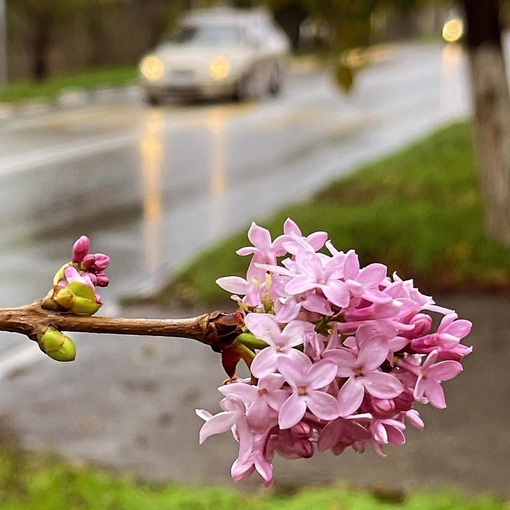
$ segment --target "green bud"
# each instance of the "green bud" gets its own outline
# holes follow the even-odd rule
[[[60,287],[54,292],[53,296],[53,300],[62,308],[69,311],[72,305],[74,300],[74,296],[71,290],[66,287]]]
[[[54,289],[48,292],[48,293],[42,301],[41,303],[41,307],[45,309],[56,311],[62,311],[62,309],[59,304],[55,302],[54,297]]]
[[[243,333],[236,337],[237,342],[251,349],[262,349],[269,346],[265,341],[260,339],[256,337],[250,333]]]
[[[55,292],[53,299],[63,308],[68,311],[73,313],[87,315],[91,316],[99,310],[101,304],[97,302],[94,290],[89,286],[80,282],[71,282],[66,285]]]
[[[51,358],[57,361],[65,362],[66,361],[73,361],[76,356],[76,348],[72,339],[67,336],[53,326],[38,326],[37,331],[37,341],[41,350]]]

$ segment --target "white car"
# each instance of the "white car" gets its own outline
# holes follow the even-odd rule
[[[140,81],[149,103],[158,104],[164,97],[187,98],[232,97],[239,101],[258,97],[265,93],[278,94],[284,78],[290,46],[288,38],[273,22],[268,13],[260,10],[237,10],[224,8],[192,11],[188,14],[151,54],[146,55],[140,62]]]

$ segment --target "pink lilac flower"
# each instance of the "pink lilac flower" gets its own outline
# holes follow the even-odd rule
[[[249,384],[249,382],[240,380],[220,387],[218,390],[226,396],[230,395],[234,395],[240,398],[248,409],[246,415],[247,422],[252,430],[256,430],[263,431],[267,429],[271,421],[271,414],[275,419],[275,426],[277,413],[273,411],[278,411],[283,403],[288,398],[288,392],[281,389],[284,383],[284,377],[278,374],[272,373],[260,379],[259,379],[256,386]]]
[[[287,429],[297,424],[304,417],[307,407],[318,419],[329,420],[334,419],[339,416],[338,404],[335,398],[322,390],[332,382],[336,375],[336,365],[328,360],[322,360],[314,364],[306,355],[302,354],[298,359],[280,358],[278,362],[278,369],[292,389],[292,395],[282,404],[279,415],[279,425],[281,429]]]
[[[386,444],[392,444],[399,447],[405,443],[405,437],[403,432],[406,427],[402,422],[392,419],[375,419],[371,424],[370,432],[372,433],[372,441],[376,452],[381,456],[386,456],[383,450],[383,446]]]
[[[348,416],[355,412],[362,403],[365,391],[378,398],[393,398],[398,396],[404,389],[400,381],[392,375],[378,370],[381,364],[386,360],[388,352],[387,340],[381,336],[374,336],[361,347],[357,356],[345,349],[339,349],[323,353],[325,358],[334,362],[337,366],[337,377],[348,377],[338,393],[338,400],[340,407],[340,416]]]
[[[252,451],[244,458],[240,458],[236,459],[232,466],[231,475],[234,481],[240,481],[250,476],[255,471],[257,471],[263,480],[265,487],[270,488],[273,483],[273,467],[266,455],[268,434],[257,436],[254,441]]]
[[[232,293],[245,296],[243,302],[250,307],[256,307],[261,305],[261,284],[257,281],[249,281],[240,277],[232,276],[230,277],[225,277],[217,279],[216,282],[220,287]]]
[[[242,400],[234,395],[229,395],[224,398],[220,404],[223,411],[215,415],[211,415],[200,410],[197,411],[198,416],[206,420],[200,431],[199,443],[202,444],[209,436],[232,430],[239,440],[240,446],[239,458],[243,460],[247,459],[252,450],[254,441],[253,434],[248,425],[246,419],[246,407]]]
[[[434,333],[415,338],[411,342],[411,347],[418,353],[428,354],[434,350],[438,351],[438,356],[444,360],[452,360],[459,361],[472,352],[472,348],[461,344],[460,340],[467,336],[471,330],[471,322],[464,320],[457,320],[457,314],[452,313],[445,316],[442,320],[436,333]]]
[[[286,285],[285,290],[289,295],[294,295],[299,294],[316,289],[321,290],[327,299],[333,304],[341,308],[346,307],[349,303],[349,291],[345,282],[340,279],[340,276],[343,272],[343,267],[345,258],[343,254],[331,258],[324,264],[322,259],[319,254],[308,252],[299,252],[296,255],[296,265],[299,273],[293,277]]]
[[[351,250],[345,255],[344,270],[344,278],[348,289],[353,297],[360,297],[373,303],[388,303],[393,301],[393,298],[388,294],[379,290],[379,286],[387,279],[387,270],[385,265],[376,263],[371,264],[361,270],[357,253]]]
[[[438,357],[438,351],[432,351],[427,357],[421,368],[414,392],[414,396],[417,401],[424,397],[434,406],[438,408],[446,408],[444,392],[440,383],[454,378],[463,370],[461,363],[454,361],[444,361],[435,363]]]
[[[302,321],[291,321],[281,330],[274,316],[267,314],[261,314],[251,313],[246,316],[245,321],[246,325],[253,334],[258,338],[263,340],[268,344],[268,348],[262,349],[255,357],[251,366],[251,372],[257,377],[263,377],[275,371],[280,357],[288,357],[296,361],[300,358],[300,352],[293,347],[304,343],[306,330],[313,330],[313,326]]]

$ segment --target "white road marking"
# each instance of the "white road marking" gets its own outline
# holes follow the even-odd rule
[[[44,355],[40,350],[38,346],[35,342],[31,342],[28,344],[24,344],[13,349],[10,349],[0,356],[0,380],[6,378],[15,371],[30,367],[36,362],[44,357]]]

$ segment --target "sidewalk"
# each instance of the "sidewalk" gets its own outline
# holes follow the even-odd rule
[[[211,438],[202,446],[198,445],[198,432],[202,422],[194,413],[195,408],[206,408],[216,413],[220,396],[215,389],[224,378],[217,354],[192,340],[150,339],[104,336],[86,336],[75,335],[78,346],[77,362],[59,365],[46,357],[25,372],[19,372],[2,381],[0,397],[0,415],[18,430],[25,446],[34,449],[55,450],[72,459],[85,459],[104,465],[128,471],[146,479],[230,484],[229,470],[236,453],[236,444],[227,434]],[[328,454],[317,454],[313,459],[294,461],[276,459],[275,479],[277,484],[307,483],[320,484],[345,480],[361,486],[380,484],[408,490],[417,487],[441,488],[454,485],[471,492],[493,492],[510,497],[510,374],[510,322],[508,318],[510,300],[496,297],[448,297],[436,300],[441,304],[455,308],[460,316],[472,320],[474,328],[468,342],[474,345],[474,352],[465,364],[465,372],[454,381],[445,384],[448,408],[442,411],[428,406],[420,408],[427,428],[422,432],[408,430],[408,443],[400,448],[387,448],[387,459],[379,458],[371,450],[362,456],[349,451],[338,458]],[[128,314],[136,316],[163,316],[153,310],[133,310]],[[187,316],[186,312],[175,312],[174,316]]]

